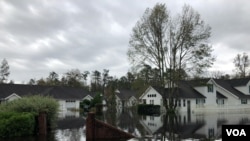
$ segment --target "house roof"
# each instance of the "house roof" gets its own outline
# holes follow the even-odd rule
[[[244,98],[250,98],[250,95],[246,95],[235,88],[233,88],[237,85],[236,82],[237,82],[241,83],[237,86],[244,84],[246,84],[246,81],[244,80],[240,81],[239,79],[237,80],[228,80],[218,79],[214,79],[215,83],[222,87],[234,95],[241,99]],[[235,85],[232,85],[233,84]]]
[[[174,88],[174,95],[179,97],[180,98],[206,98],[205,96],[201,94],[192,87],[188,81],[179,81],[179,88]],[[163,95],[162,92],[163,92],[162,88],[153,86],[153,87],[156,91],[162,95]],[[169,95],[169,90],[170,90],[169,88],[165,88],[164,91],[166,93],[166,97],[170,96]]]
[[[235,87],[240,86],[246,86],[247,84],[250,80],[250,78],[239,78],[241,79],[237,79],[225,80],[229,83],[231,83],[229,84]]]
[[[125,100],[126,100],[132,97],[132,96],[136,97],[136,91],[127,89],[119,89],[118,91],[120,92],[116,92],[116,94],[120,99]]]
[[[250,95],[247,95],[235,88],[238,86],[245,86],[249,83],[250,79],[250,78],[242,78],[240,79],[233,79],[229,80],[219,79],[201,79],[185,81],[179,81],[179,88],[174,88],[175,93],[174,95],[179,97],[182,98],[206,98],[206,97],[194,89],[195,87],[202,86],[207,86],[209,81],[211,80],[213,82],[218,86],[222,88],[240,99],[250,99]],[[166,88],[164,89],[156,86],[152,86],[155,90],[163,96],[162,94],[163,92],[167,94],[167,97],[170,89]],[[226,99],[227,97],[217,91],[216,94],[217,98],[222,98]]]
[[[82,99],[86,96],[89,95],[93,95],[88,91],[82,88],[77,88],[61,86],[49,86],[33,85],[15,84],[0,84],[0,99],[3,99],[14,93],[21,97],[31,95],[38,95],[38,94],[46,96],[51,96],[55,98],[56,99],[62,99],[66,100],[69,99],[73,100]]]
[[[216,98],[221,99],[227,99],[227,97],[220,93],[221,92],[216,91]]]

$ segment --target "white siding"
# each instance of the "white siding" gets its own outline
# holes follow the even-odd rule
[[[137,104],[137,100],[133,95],[132,98],[131,96],[127,102],[127,105],[125,106],[130,107],[135,106]]]
[[[217,106],[216,99],[216,92],[217,88],[216,87],[213,83],[209,82],[208,84],[209,84],[213,86],[213,92],[208,92],[208,86],[196,87],[195,88],[198,92],[206,97],[205,102],[205,106],[208,107],[212,107]]]
[[[142,98],[141,96],[141,104],[143,104],[143,99],[146,100],[146,104],[161,105],[162,105],[162,97],[156,90],[151,87],[147,92],[146,90],[146,92],[143,96]]]
[[[78,100],[58,100],[60,108],[61,111],[65,110],[74,109],[79,109],[80,107],[80,101]]]
[[[6,98],[6,101],[11,101],[21,98],[21,97],[14,93],[12,94]]]
[[[94,98],[92,96],[88,95],[83,98],[84,101],[85,99],[90,101]]]

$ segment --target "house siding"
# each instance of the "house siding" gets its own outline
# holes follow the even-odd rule
[[[75,109],[79,109],[80,107],[80,100],[58,100],[59,105],[60,109],[60,110],[64,111],[65,110]]]
[[[156,90],[151,87],[147,92],[146,90],[146,93],[142,96],[144,97],[141,97],[142,100],[140,104],[146,104],[161,105],[162,107],[162,97]],[[146,103],[143,103],[143,100],[146,100]]]
[[[218,80],[210,79],[203,83],[199,86],[198,87],[196,83],[189,82],[185,83],[182,83],[186,85],[181,85],[180,89],[181,88],[183,92],[183,96],[179,98],[178,102],[177,103],[177,109],[182,112],[185,112],[190,110],[191,112],[196,111],[202,111],[200,112],[209,111],[222,111],[239,110],[244,111],[249,110],[250,112],[250,97],[249,93],[250,89],[250,78],[248,83],[243,86],[239,86],[235,87],[232,85],[237,85],[237,83],[234,83],[240,80]],[[162,96],[158,93],[154,87],[149,87],[142,95],[140,98],[140,103],[152,104],[152,101],[154,101],[154,105],[159,105],[163,106],[162,101]],[[192,91],[195,93],[199,92],[199,94],[204,96],[205,97],[198,96],[200,95],[194,96],[186,95],[185,93],[185,89],[189,90],[187,89],[189,85],[196,91]],[[151,97],[152,94],[156,94],[156,96]],[[190,105],[188,105],[188,100],[190,103]],[[242,85],[244,84],[240,84],[238,85]],[[184,103],[185,100],[185,105]]]

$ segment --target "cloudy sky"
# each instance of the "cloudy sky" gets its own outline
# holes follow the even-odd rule
[[[161,3],[165,3],[172,15],[180,12],[183,5],[188,4],[201,14],[201,18],[212,27],[212,36],[210,40],[214,50],[213,55],[217,57],[214,66],[209,70],[216,71],[221,71],[227,73],[231,73],[234,68],[233,59],[237,54],[245,52],[250,56],[250,2],[246,0],[237,1],[233,0],[165,0],[160,1],[152,0],[0,0],[0,60],[6,58],[10,66],[10,73],[9,80],[13,80],[17,83],[27,82],[32,78],[38,79],[47,77],[50,71],[54,71],[61,76],[66,72],[72,69],[78,69],[81,71],[89,70],[87,71],[110,69],[110,74],[119,77],[126,74],[130,67],[126,54],[128,47],[128,43],[131,31],[135,24],[140,18],[148,7],[152,8],[157,2]]]

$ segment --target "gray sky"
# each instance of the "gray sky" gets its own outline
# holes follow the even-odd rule
[[[6,58],[10,66],[10,73],[9,80],[13,80],[17,83],[27,82],[32,78],[38,79],[47,77],[52,70],[61,76],[66,72],[72,69],[78,69],[82,72],[86,70],[90,71],[108,69],[110,70],[110,74],[119,77],[126,74],[130,67],[126,54],[128,47],[128,43],[131,32],[135,24],[142,16],[146,8],[151,8],[158,2],[165,3],[172,15],[180,13],[183,5],[188,4],[201,14],[201,18],[212,27],[212,36],[210,40],[214,50],[213,55],[217,57],[214,66],[209,70],[216,71],[220,71],[231,74],[234,68],[233,59],[237,54],[245,52],[250,56],[250,15],[250,2],[243,0],[238,1],[232,0],[166,0],[162,1],[148,0],[2,0],[0,3],[0,59]]]

